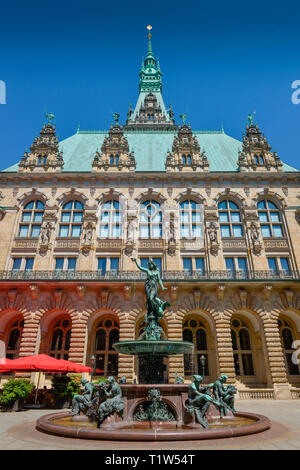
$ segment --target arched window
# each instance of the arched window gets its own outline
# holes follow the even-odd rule
[[[80,201],[76,200],[72,200],[64,204],[61,214],[61,220],[59,230],[59,237],[80,237],[81,233],[82,225],[82,221],[84,210],[84,206]]]
[[[280,211],[273,201],[267,200],[260,200],[257,205],[262,235],[264,238],[271,237],[283,237],[284,232],[283,231],[283,225],[281,216]]]
[[[119,163],[119,157],[117,154],[115,157],[115,165],[118,165]]]
[[[110,317],[102,318],[98,324],[96,329],[93,354],[95,355],[96,359],[96,368],[104,371],[99,374],[104,376],[111,375],[116,376],[118,373],[118,354],[112,347],[114,343],[119,341],[119,326],[116,320]]]
[[[28,203],[27,203],[22,212],[21,220],[19,228],[19,232],[18,237],[39,237],[44,213],[44,203],[38,200],[34,200]]]
[[[190,165],[191,165],[192,161],[190,153],[187,157],[187,164]]]
[[[237,204],[230,200],[222,200],[218,205],[218,211],[220,223],[221,238],[228,237],[243,237],[243,229],[241,219],[241,215],[240,210]]]
[[[114,156],[115,155],[110,155],[110,165],[114,165],[114,160],[115,162]]]
[[[8,334],[8,338],[6,350],[6,358],[13,359],[14,359],[18,358],[20,346],[24,324],[24,320],[20,319],[21,320],[18,320],[12,325]]]
[[[194,374],[197,374],[206,376],[210,376],[209,367],[208,354],[207,337],[207,333],[206,329],[204,325],[200,320],[195,318],[192,318],[185,321],[183,325],[183,341],[190,342],[194,344],[194,355],[188,354],[184,354],[184,370],[186,376],[190,376]],[[201,359],[203,355],[205,359],[204,367],[201,363]]]
[[[140,238],[148,239],[157,238],[162,238],[162,213],[160,204],[154,200],[147,200],[141,204],[140,209]]]
[[[259,157],[259,163],[260,165],[264,165],[265,164],[263,155],[261,154]]]
[[[292,358],[293,353],[295,353],[295,349],[291,347],[294,340],[293,330],[290,324],[284,319],[279,319],[278,324],[280,335],[284,356],[286,367],[287,375],[300,375],[299,370],[299,365],[293,363]]]
[[[186,159],[186,155],[184,153],[182,156],[182,164],[185,165],[186,165],[187,161]]]
[[[242,320],[238,319],[233,319],[231,323],[231,333],[235,372],[236,376],[254,376],[253,357],[252,348],[251,344],[250,335],[250,331],[246,324]]]
[[[193,238],[197,237],[198,238],[202,236],[202,216],[200,206],[199,204],[192,200],[186,200],[180,203],[180,224],[181,238]]]
[[[100,231],[99,233],[101,238],[121,238],[122,232],[122,209],[121,205],[118,201],[114,200],[109,200],[101,205],[100,216]]]
[[[255,154],[254,157],[254,161],[256,165],[259,165],[259,160],[258,155]]]
[[[63,359],[67,360],[69,355],[70,344],[71,332],[71,321],[65,318],[58,321],[54,326],[52,331],[49,351],[49,355],[58,359]]]

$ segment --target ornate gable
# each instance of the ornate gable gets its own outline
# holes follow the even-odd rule
[[[172,152],[169,152],[165,163],[166,167],[166,171],[209,171],[209,163],[205,152],[200,150],[200,146],[196,137],[192,135],[192,131],[190,126],[187,126],[185,123],[179,127],[178,135],[174,137]]]
[[[118,124],[119,114],[114,114],[115,124],[109,129],[109,135],[105,138],[101,148],[101,154],[97,151],[94,158],[92,166],[94,172],[105,171],[135,171],[136,163],[133,152],[130,152],[127,138],[124,136],[123,127]]]
[[[45,116],[49,117],[49,122],[43,126],[40,132],[40,136],[35,138],[29,152],[26,151],[19,164],[19,172],[37,172],[41,173],[46,172],[56,172],[61,171],[64,164],[62,152],[59,151],[58,140],[55,129],[55,124],[51,125],[51,121],[54,116],[51,114]]]
[[[146,94],[146,95],[141,105],[138,109],[134,117],[133,117],[130,109],[127,115],[126,128],[129,129],[154,129],[161,130],[172,129],[176,129],[177,127],[174,120],[174,114],[171,108],[171,104],[168,111],[162,109],[161,105],[158,101],[157,96],[151,92]]]
[[[243,136],[243,148],[242,152],[239,152],[238,163],[239,170],[242,172],[251,171],[282,171],[282,163],[276,152],[271,152],[271,147],[268,143],[266,137],[262,135],[258,125],[253,123],[253,118],[251,115],[251,120],[249,117],[249,123],[246,128],[246,135]]]

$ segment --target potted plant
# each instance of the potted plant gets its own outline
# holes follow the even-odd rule
[[[55,407],[59,409],[62,408],[68,408],[71,406],[72,398],[74,394],[80,393],[80,384],[81,376],[75,376],[77,375],[69,376],[63,376],[65,375],[57,376],[55,375],[52,379],[52,384],[54,392],[54,397]]]
[[[23,409],[24,401],[32,391],[34,387],[33,383],[26,379],[17,379],[11,378],[4,384],[2,392],[0,396],[0,401],[2,408],[6,411],[19,411]]]

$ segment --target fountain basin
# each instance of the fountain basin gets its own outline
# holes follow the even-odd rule
[[[122,422],[116,422],[110,425],[104,425],[98,430],[95,424],[85,422],[81,423],[72,421],[72,418],[68,412],[61,412],[45,415],[38,419],[36,426],[37,430],[47,433],[67,437],[102,440],[139,441],[163,441],[186,440],[200,440],[237,437],[262,432],[270,428],[270,420],[264,416],[252,413],[247,413],[243,412],[235,413],[233,418],[220,420],[216,420],[216,424],[212,421],[209,429],[204,429],[198,424],[185,425],[177,423],[156,422],[150,423]]]
[[[125,341],[114,343],[113,347],[118,353],[128,355],[144,355],[149,354],[153,355],[166,356],[178,354],[184,354],[193,352],[193,344],[189,342],[182,341],[162,340],[137,340],[135,341]]]

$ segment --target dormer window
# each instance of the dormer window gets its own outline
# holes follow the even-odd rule
[[[254,161],[256,165],[263,165],[265,164],[263,155],[261,154],[258,156],[256,153],[254,156]]]
[[[184,155],[182,155],[182,164],[185,165],[186,165],[186,156]]]
[[[46,155],[44,156],[39,155],[38,158],[37,165],[39,166],[43,166],[45,165],[47,161],[47,157]]]

